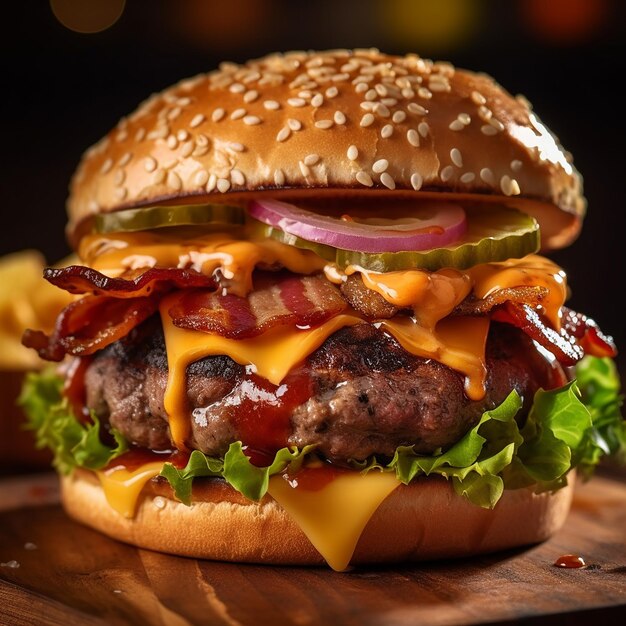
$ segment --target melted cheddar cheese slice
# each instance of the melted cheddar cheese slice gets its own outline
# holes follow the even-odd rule
[[[332,568],[337,571],[343,571],[348,567],[359,539],[368,522],[385,498],[400,485],[394,473],[372,471],[364,475],[357,472],[345,472],[334,478],[320,489],[312,490],[302,489],[297,486],[297,479],[289,482],[284,475],[276,475],[270,478],[268,492],[287,512],[299,526],[314,546]]]

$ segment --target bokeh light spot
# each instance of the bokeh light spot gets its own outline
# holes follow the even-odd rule
[[[176,17],[186,39],[203,48],[215,50],[233,50],[243,47],[251,41],[255,41],[266,26],[271,12],[270,2],[266,0],[226,0],[219,2],[213,2],[205,0],[187,0],[176,4]]]
[[[59,22],[68,29],[81,33],[96,33],[106,30],[116,23],[122,14],[125,6],[125,0],[50,0],[50,6],[53,13]]]
[[[478,0],[379,0],[379,10],[382,22],[395,44],[420,51],[425,50],[438,52],[451,49],[469,40],[476,31],[479,24],[482,3]]]
[[[547,41],[558,44],[569,44],[591,39],[606,22],[608,15],[608,4],[606,0],[524,0],[521,4],[522,14],[525,20],[535,34]]]

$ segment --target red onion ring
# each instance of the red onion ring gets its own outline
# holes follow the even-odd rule
[[[459,240],[467,230],[467,223],[464,209],[457,204],[444,202],[419,203],[416,207],[416,214],[397,219],[373,218],[342,219],[326,215],[318,214],[287,203],[274,200],[253,200],[248,207],[249,215],[263,223],[305,240],[341,249],[371,253],[426,250],[447,246]]]

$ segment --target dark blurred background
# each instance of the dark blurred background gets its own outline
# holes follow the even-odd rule
[[[30,247],[41,250],[51,264],[70,252],[64,236],[66,187],[83,151],[150,95],[185,77],[214,69],[221,60],[243,61],[276,50],[374,46],[391,53],[413,52],[491,74],[512,93],[524,93],[537,112],[575,158],[575,163],[584,176],[589,212],[582,235],[572,246],[551,256],[567,270],[572,294],[570,306],[593,317],[622,347],[619,363],[623,378],[626,371],[626,336],[621,301],[623,296],[626,240],[626,119],[623,98],[618,91],[626,71],[626,3],[615,0],[329,0],[303,2],[292,0],[64,0],[19,2],[15,0],[3,4],[0,66],[5,95],[0,100],[4,154],[0,174],[2,194],[0,255]]]

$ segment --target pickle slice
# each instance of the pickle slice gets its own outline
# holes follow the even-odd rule
[[[511,258],[519,258],[538,251],[540,246],[540,234],[538,222],[532,217],[516,209],[508,207],[499,207],[478,205],[466,208],[468,219],[468,230],[460,240],[451,246],[421,251],[406,251],[379,253],[372,253],[344,250],[313,242],[285,233],[279,229],[251,220],[251,232],[258,236],[268,237],[290,245],[311,250],[323,258],[336,264],[340,269],[344,269],[349,265],[356,265],[372,271],[385,272],[418,268],[433,271],[446,267],[465,269],[481,263],[501,261]]]
[[[195,225],[243,225],[245,220],[245,212],[242,207],[219,204],[199,204],[197,205],[159,206],[135,208],[97,215],[95,221],[95,231],[100,233],[140,231],[174,226]]]

